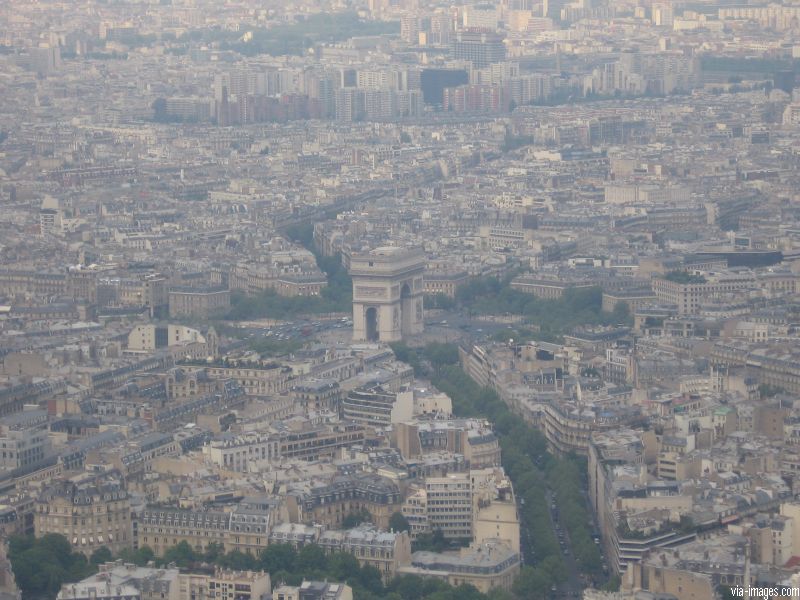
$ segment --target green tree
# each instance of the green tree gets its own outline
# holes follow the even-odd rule
[[[314,573],[321,573],[325,571],[328,565],[326,556],[321,547],[315,544],[307,544],[298,553],[296,563],[296,568],[303,573],[313,572]]]
[[[361,568],[356,558],[350,554],[342,552],[335,552],[328,557],[327,566],[327,570],[334,581],[346,581],[355,580],[359,578],[361,574]]]
[[[528,327],[516,327],[524,338],[546,341],[558,341],[560,336],[579,326],[588,325],[606,325],[630,321],[621,311],[616,313],[607,313],[602,311],[602,289],[598,287],[567,289],[561,299],[542,299],[510,287],[513,279],[506,278],[502,280],[492,277],[482,277],[474,279],[459,287],[456,292],[456,302],[470,314],[515,315],[522,316]],[[521,336],[508,335],[516,339]]]
[[[372,516],[370,512],[364,508],[359,511],[348,514],[343,520],[342,523],[342,529],[351,529],[363,523],[372,523]]]
[[[211,542],[207,547],[203,555],[203,559],[205,562],[214,563],[218,561],[225,554],[224,549],[224,545],[220,543],[215,542]]]
[[[234,550],[226,554],[218,557],[215,563],[225,568],[241,571],[258,569],[258,560],[250,554],[238,550]]]
[[[313,244],[314,225],[310,223],[301,223],[303,224],[298,224],[287,227],[285,232],[287,237],[291,240],[302,245],[308,249],[312,248]]]
[[[419,600],[422,596],[423,592],[422,583],[422,579],[416,576],[410,575],[401,575],[393,579],[387,588],[397,594],[404,600]]]
[[[489,600],[514,600],[514,597],[512,593],[504,589],[500,588],[492,588],[486,595]]]
[[[618,301],[615,305],[612,314],[612,318],[618,323],[625,323],[629,322],[630,318],[630,312],[628,303],[623,301]]]
[[[104,546],[102,546],[94,551],[91,555],[89,561],[93,566],[97,566],[113,560],[113,555],[110,549]]]
[[[533,599],[537,599],[546,598],[550,591],[551,581],[547,574],[543,570],[527,566],[523,566],[520,573],[513,585],[513,591],[518,598]]]
[[[59,534],[48,534],[40,538],[13,536],[9,541],[8,555],[17,583],[25,598],[55,597],[62,584],[81,580],[96,570],[81,553],[73,552],[67,539]]]
[[[371,565],[364,565],[361,569],[358,581],[359,585],[375,595],[382,595],[384,589],[380,571],[375,567]]]
[[[448,310],[453,308],[457,305],[454,299],[444,294],[439,293],[435,294],[426,294],[423,299],[425,309],[441,309]]]
[[[611,592],[615,592],[619,591],[621,583],[621,578],[617,575],[613,575],[600,589],[603,591]]]
[[[297,557],[297,552],[290,544],[271,544],[261,552],[259,557],[261,568],[267,572],[274,573],[281,571],[291,572],[295,570],[295,564]]]
[[[135,551],[134,558],[134,563],[140,566],[144,566],[155,560],[155,553],[149,546],[145,545],[139,548]]]
[[[452,344],[437,342],[431,342],[425,346],[425,354],[437,374],[443,366],[457,364],[459,361],[458,347]]]
[[[352,307],[352,280],[342,264],[341,255],[322,256],[313,245],[313,224],[302,224],[286,228],[286,235],[294,241],[301,244],[314,253],[317,264],[327,277],[327,285],[319,296],[287,297],[281,296],[271,289],[251,297],[236,291],[231,297],[231,308],[225,317],[230,320],[239,320],[257,318],[269,318],[284,319],[293,318],[299,315],[339,312],[349,312]]]
[[[761,399],[771,398],[779,394],[785,393],[785,390],[781,387],[768,384],[760,384],[758,388]]]
[[[470,584],[461,584],[453,590],[453,597],[459,600],[485,600],[485,596],[476,588]]]
[[[279,570],[272,575],[272,579],[273,585],[277,584],[279,585],[284,584],[296,586],[302,582],[304,578],[302,573],[298,571],[293,571]]]
[[[401,512],[397,511],[391,515],[389,522],[389,529],[397,532],[406,531],[406,532],[410,531],[410,525],[408,521],[404,515]]]
[[[441,529],[436,529],[430,534],[422,534],[417,536],[417,540],[415,541],[413,546],[415,551],[420,551],[443,552],[449,545]]]
[[[168,564],[173,563],[179,567],[186,568],[199,560],[198,554],[185,540],[180,542],[176,545],[169,548],[164,552],[163,559],[163,563]]]
[[[389,344],[397,359],[410,365],[413,369],[416,376],[420,376],[423,375],[423,369],[419,355],[416,349],[409,347],[405,342],[393,342]]]
[[[282,340],[271,337],[262,337],[251,341],[249,345],[252,350],[259,353],[262,358],[269,358],[291,354],[303,347],[303,342],[294,339],[288,340]]]
[[[434,598],[441,594],[450,592],[454,589],[443,581],[432,578],[424,578],[416,576],[407,575],[398,577],[391,581],[387,589],[398,594],[405,600],[417,600]]]

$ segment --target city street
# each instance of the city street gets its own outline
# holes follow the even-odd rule
[[[558,540],[567,572],[567,579],[557,588],[552,597],[573,598],[580,598],[584,586],[582,576],[572,552],[570,539],[565,527],[560,523],[560,517],[554,495],[551,490],[547,489],[545,495],[549,509],[553,530]]]

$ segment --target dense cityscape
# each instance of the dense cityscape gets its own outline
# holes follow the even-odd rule
[[[800,596],[800,90],[800,4],[795,0],[290,0],[3,0],[0,14],[0,600],[719,600]]]

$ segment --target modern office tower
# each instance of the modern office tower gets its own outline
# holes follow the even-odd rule
[[[452,54],[454,59],[470,61],[475,68],[484,68],[492,64],[505,61],[506,51],[502,36],[496,33],[477,30],[464,30],[456,32],[452,44]]]
[[[420,29],[420,19],[415,15],[404,15],[401,19],[401,39],[407,43],[412,44],[417,44],[418,42]]]
[[[45,45],[38,47],[28,49],[29,69],[40,75],[46,76],[57,72],[61,66],[61,55],[59,46],[55,45]]]
[[[431,530],[441,530],[446,538],[465,539],[471,539],[473,534],[473,511],[472,488],[469,472],[467,472],[450,474],[445,477],[432,477],[426,479],[425,485],[428,519]]]
[[[463,15],[463,24],[465,28],[476,28],[487,29],[493,31],[497,29],[498,25],[498,11],[496,5],[482,3],[464,7]]]
[[[335,96],[335,117],[337,121],[351,122],[363,119],[363,96],[357,88],[351,87],[346,87],[336,90]]]
[[[565,0],[543,0],[542,11],[543,16],[548,17],[556,21],[561,21],[561,10],[569,3]]]
[[[436,45],[445,46],[450,45],[453,31],[453,17],[449,14],[437,14],[430,17],[430,29],[432,38],[431,42]]]

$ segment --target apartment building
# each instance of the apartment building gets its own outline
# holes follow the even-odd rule
[[[298,586],[281,585],[275,588],[272,594],[272,600],[353,600],[353,592],[351,587],[346,584],[314,581],[304,581]]]
[[[142,324],[133,328],[128,336],[126,351],[132,353],[148,353],[161,348],[179,349],[175,350],[183,360],[189,357],[195,360],[204,360],[208,357],[217,355],[218,339],[214,328],[209,328],[205,334],[195,329],[177,325],[164,325]]]
[[[455,539],[471,539],[473,535],[473,507],[471,478],[469,473],[456,473],[441,477],[434,477],[425,479],[425,491],[427,499],[427,507],[428,523],[431,531],[441,530],[446,538]]]
[[[307,414],[308,411],[334,411],[338,412],[342,395],[342,391],[338,382],[334,379],[328,379],[306,378],[299,383],[293,386],[291,390],[295,400]]]
[[[204,368],[208,376],[213,379],[231,379],[237,382],[248,396],[261,396],[281,393],[289,389],[291,374],[290,368],[274,364],[248,363],[230,364],[216,362],[214,363],[197,363],[196,366]]]
[[[412,556],[410,565],[399,569],[399,573],[440,579],[455,587],[465,584],[475,586],[481,593],[488,593],[493,587],[510,591],[514,580],[520,572],[520,553],[498,539],[462,549],[459,553],[414,552]]]
[[[361,424],[350,421],[338,421],[334,420],[329,422],[314,423],[307,421],[299,422],[285,422],[276,427],[280,445],[279,453],[281,457],[309,460],[317,460],[322,457],[331,457],[342,448],[346,448],[356,444],[362,443],[366,440],[375,438],[374,432],[370,429]]]
[[[280,443],[278,436],[251,431],[239,434],[226,433],[204,445],[202,451],[206,460],[223,469],[238,472],[249,472],[253,469],[263,468],[271,462],[280,457]]]
[[[271,589],[270,575],[262,571],[236,571],[217,568],[213,576],[204,575],[196,576],[181,574],[179,580],[180,600],[209,600],[213,599],[228,600],[261,600],[269,596]]]
[[[591,435],[597,431],[606,431],[615,429],[637,416],[638,410],[625,407],[605,407],[585,405],[572,401],[555,400],[537,405],[541,411],[541,420],[542,428],[551,449],[559,454],[565,455],[573,452],[582,455],[587,455]]]
[[[640,561],[631,565],[629,571],[623,579],[622,590],[627,591],[634,590],[647,592],[657,597],[672,597],[689,600],[715,597],[719,589],[751,585],[752,579],[748,581],[748,569],[745,565],[745,556],[751,552],[751,542],[746,536],[710,534],[699,540],[667,550],[653,550]],[[780,587],[776,580],[773,584],[776,590]],[[777,595],[791,596],[785,592]]]
[[[475,68],[485,68],[492,64],[502,62],[505,57],[505,49],[502,36],[493,32],[464,30],[456,32],[451,41],[453,57],[457,60],[471,61]]]
[[[402,497],[398,485],[387,478],[367,473],[338,476],[326,485],[300,491],[289,491],[286,498],[287,507],[290,521],[296,523],[316,523],[332,528],[339,528],[346,517],[351,514],[357,514],[363,511],[369,512],[372,518],[372,523],[381,529],[388,529],[390,516],[401,507]]]
[[[678,482],[648,481],[645,465],[646,455],[653,461],[653,449],[657,441],[652,433],[622,429],[612,432],[592,434],[588,460],[589,496],[598,525],[609,565],[616,573],[624,573],[631,565],[641,562],[648,553],[685,544],[695,539],[695,531],[683,531],[677,527],[658,525],[652,518],[636,521],[635,514],[659,515],[661,511],[683,514],[692,510],[692,496],[681,494]],[[631,523],[643,523],[641,531],[631,531]]]
[[[677,306],[678,315],[697,314],[702,304],[715,297],[725,294],[737,293],[757,287],[755,277],[749,272],[724,271],[726,272],[710,272],[692,275],[682,272],[672,272],[661,278],[655,278],[652,283],[655,296],[659,302]]]
[[[197,288],[181,286],[170,288],[168,293],[169,317],[191,316],[204,318],[227,311],[230,307],[230,293],[228,289],[219,287]]]
[[[50,440],[48,436],[48,419],[46,410],[31,410],[4,417],[0,422],[0,467],[6,469],[29,468],[41,463],[50,455],[52,449]]]
[[[168,294],[166,280],[164,276],[157,273],[148,273],[135,278],[124,278],[108,275],[93,269],[85,269],[77,270],[73,269],[68,272],[67,283],[70,297],[79,298],[94,302],[101,306],[126,307],[146,307],[151,317],[166,317],[168,306]]]
[[[52,533],[63,535],[71,544],[73,549],[89,556],[100,547],[106,547],[115,553],[134,544],[130,497],[118,471],[111,471],[77,480],[61,480],[47,485],[36,500],[34,523],[35,536],[40,537]]]
[[[66,274],[62,272],[52,272],[17,270],[0,270],[0,294],[11,297],[24,294],[30,294],[36,296],[65,296],[67,289]]]
[[[284,267],[253,265],[237,265],[232,268],[229,277],[231,290],[240,290],[249,295],[255,295],[266,290],[273,290],[280,295],[289,297],[298,296],[318,296],[327,285],[325,274],[318,270],[315,263],[309,264],[303,264]]]
[[[454,299],[458,287],[467,283],[469,276],[465,271],[456,272],[426,271],[424,282],[424,290],[426,294],[440,294]]]
[[[288,544],[297,549],[308,544],[316,543],[319,538],[321,531],[321,526],[306,525],[301,523],[279,523],[274,526],[270,532],[269,539],[269,544]]]
[[[427,477],[423,483],[411,485],[401,510],[411,526],[411,536],[414,540],[421,534],[440,530],[447,539],[469,539],[477,543],[492,539],[500,539],[519,552],[520,530],[516,504],[511,483],[500,466],[481,469],[474,469],[460,473],[451,473],[442,477]]]
[[[408,532],[392,532],[380,531],[372,525],[363,525],[356,528],[342,531],[330,530],[322,533],[317,543],[327,552],[342,552],[353,555],[362,566],[368,565],[378,569],[385,583],[393,579],[399,568],[410,563],[411,559],[411,542]]]
[[[395,393],[380,386],[373,387],[363,387],[350,391],[342,401],[342,414],[344,418],[369,426],[378,427],[386,427],[394,423],[410,419],[413,415],[414,395],[412,389]]]
[[[536,297],[544,299],[560,299],[568,289],[583,289],[590,288],[597,284],[593,282],[563,281],[562,280],[537,278],[525,276],[520,276],[511,281],[511,287],[519,291],[530,294]]]
[[[470,472],[473,488],[473,543],[480,545],[499,540],[508,545],[513,551],[520,552],[520,523],[517,506],[512,484],[501,467],[496,469],[485,469]]]
[[[612,312],[620,302],[627,306],[628,310],[632,313],[638,309],[656,302],[658,298],[652,290],[646,289],[640,290],[630,290],[604,291],[602,295],[602,310],[608,312]]]
[[[749,344],[733,341],[715,343],[710,353],[710,359],[714,365],[729,367],[746,367],[748,373],[756,379],[758,383],[773,386],[794,394],[800,393],[800,353],[797,352],[794,344],[774,344],[770,347],[755,343]]]
[[[166,550],[184,541],[200,553],[207,550],[210,544],[221,544],[226,552],[237,550],[255,555],[268,545],[268,539],[271,522],[271,511],[267,502],[258,498],[245,498],[230,513],[216,510],[198,511],[174,508],[146,507],[136,518],[136,535],[134,546],[149,546],[157,556],[162,556]]]
[[[447,451],[462,454],[470,467],[476,469],[500,465],[501,453],[498,440],[488,422],[472,419],[456,419],[444,420],[436,419],[396,423],[392,430],[393,443],[406,459],[420,457],[433,452]]]
[[[77,583],[64,584],[56,600],[209,600],[213,599],[232,600],[261,600],[270,595],[271,583],[269,573],[254,571],[236,571],[218,568],[212,573],[182,573],[176,568],[141,567],[119,560],[99,565],[99,572]]]

